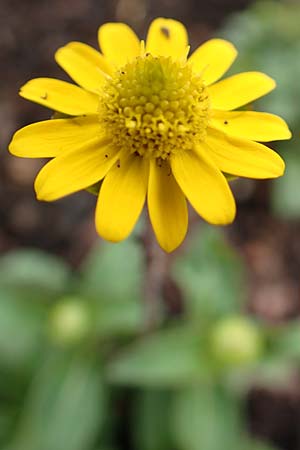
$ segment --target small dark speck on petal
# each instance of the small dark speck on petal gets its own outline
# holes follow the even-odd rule
[[[108,154],[105,154],[105,158],[108,158]]]
[[[227,125],[228,123],[227,119],[226,121],[225,119],[224,124]]]
[[[168,28],[166,27],[161,27],[160,29],[162,34],[167,38],[169,39],[170,37],[170,32]]]

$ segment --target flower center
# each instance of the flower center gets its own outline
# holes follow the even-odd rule
[[[209,101],[207,91],[199,75],[193,73],[191,66],[165,57],[156,57],[148,54],[144,57],[139,57],[128,63],[110,79],[106,83],[100,97],[99,108],[99,113],[101,124],[112,138],[115,145],[132,153],[136,152],[142,156],[153,158],[160,158],[164,159],[181,150],[190,150],[197,142],[202,141],[205,137],[209,113]]]

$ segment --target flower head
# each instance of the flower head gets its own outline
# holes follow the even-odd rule
[[[100,27],[98,35],[101,53],[83,43],[71,42],[57,51],[55,56],[58,63],[78,85],[48,78],[33,79],[24,85],[20,92],[21,96],[65,115],[65,117],[32,124],[16,132],[10,145],[11,154],[24,157],[49,157],[53,159],[45,165],[36,178],[35,187],[38,199],[51,201],[101,182],[95,216],[97,232],[105,239],[115,242],[125,239],[131,232],[147,200],[150,219],[159,244],[167,251],[173,251],[184,239],[188,223],[187,200],[202,218],[213,224],[229,224],[235,218],[235,204],[226,175],[256,178],[274,178],[283,174],[284,164],[278,154],[259,142],[291,138],[290,132],[285,122],[276,115],[251,111],[235,110],[270,92],[275,86],[275,82],[265,74],[258,72],[246,72],[218,81],[230,67],[237,55],[235,47],[229,42],[219,39],[212,39],[203,44],[188,58],[189,51],[187,33],[183,25],[175,20],[158,18],[150,25],[146,42],[140,42],[135,34],[126,24],[108,23]]]

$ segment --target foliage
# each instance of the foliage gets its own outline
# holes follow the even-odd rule
[[[299,137],[300,133],[300,86],[299,82],[300,72],[300,61],[298,56],[300,52],[300,5],[298,1],[287,0],[282,2],[266,0],[257,2],[247,10],[230,17],[224,29],[220,31],[220,35],[232,41],[237,47],[239,51],[239,57],[232,67],[232,73],[256,69],[266,73],[275,79],[278,87],[269,95],[259,100],[255,106],[259,110],[276,113],[284,118],[289,124],[293,133],[293,139],[288,142],[277,142],[274,146],[284,157],[286,164],[286,171],[285,176],[273,182],[272,201],[274,212],[281,217],[294,219],[300,217],[300,197],[294,193],[298,190],[298,176],[300,169]]]
[[[0,326],[1,414],[0,447],[6,450],[121,450],[127,448],[142,450],[218,450],[222,448],[258,450],[265,447],[248,436],[244,423],[243,398],[254,376],[264,380],[275,360],[286,368],[295,365],[300,357],[297,344],[300,324],[269,331],[242,313],[244,275],[243,262],[225,240],[220,230],[203,226],[194,230],[188,247],[172,264],[171,273],[183,293],[186,314],[176,320],[167,318],[158,330],[146,334],[142,329],[144,311],[142,299],[144,260],[140,243],[133,238],[116,247],[99,241],[78,272],[74,273],[58,258],[32,250],[15,251],[2,257],[0,263],[4,275],[0,279]]]

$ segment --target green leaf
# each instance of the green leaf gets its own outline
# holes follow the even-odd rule
[[[92,358],[80,356],[69,356],[65,353],[50,355],[33,381],[22,415],[21,421],[12,450],[85,450],[92,449],[106,414],[106,406],[105,393],[99,366]]]
[[[295,363],[282,355],[278,354],[276,355],[272,355],[265,357],[252,373],[248,371],[240,376],[240,380],[235,379],[234,381],[236,386],[240,384],[243,388],[244,392],[247,388],[247,384],[249,388],[253,385],[253,381],[267,387],[274,386],[275,388],[282,387],[286,386],[295,370]]]
[[[43,328],[45,321],[45,312],[36,306],[27,302],[25,302],[23,298],[7,289],[1,287],[0,292],[0,364],[12,368],[20,368],[20,366],[25,366],[29,364],[39,348],[43,332]]]
[[[166,387],[188,383],[200,377],[209,378],[209,363],[201,353],[201,344],[198,336],[189,329],[177,326],[140,339],[118,355],[112,359],[107,368],[107,375],[112,382],[129,385]]]
[[[140,300],[142,286],[144,265],[143,254],[139,244],[130,239],[121,243],[115,244],[100,242],[92,251],[85,263],[82,269],[82,284],[81,288],[82,292],[101,301],[118,302],[136,301]]]
[[[0,260],[0,289],[9,288],[16,292],[21,293],[23,297],[36,298],[40,300],[48,300],[64,292],[68,284],[70,277],[70,271],[63,261],[52,255],[34,249],[30,250],[19,250],[11,252],[3,256]]]
[[[254,2],[251,7],[244,11],[230,16],[225,26],[219,33],[221,37],[228,39],[236,45],[239,51],[239,56],[228,74],[251,70],[259,70],[273,77],[277,83],[277,89],[269,95],[262,98],[257,103],[259,110],[268,111],[283,116],[294,130],[299,130],[300,118],[300,110],[298,106],[300,101],[300,85],[298,81],[300,74],[300,61],[298,57],[300,50],[300,31],[299,27],[300,15],[300,7],[299,2],[289,2],[288,7],[284,2],[270,1]]]
[[[286,164],[286,170],[285,175],[277,180],[273,183],[272,198],[272,208],[277,216],[290,219],[296,219],[300,217],[300,196],[296,194],[299,188],[300,158],[299,149],[295,149],[296,145],[287,144],[291,151],[285,153],[284,159]]]
[[[220,388],[209,384],[197,385],[177,391],[174,395],[174,401],[172,415],[172,428],[174,435],[177,450],[217,450],[224,449],[241,450],[243,438],[241,428],[239,407],[233,396]]]
[[[172,447],[171,442],[171,433],[169,420],[170,406],[170,394],[162,390],[146,390],[138,393],[133,405],[134,406],[132,419],[133,419],[132,425],[133,439],[135,444],[134,448],[141,450],[168,450]]]
[[[134,335],[140,331],[143,322],[143,307],[141,299],[139,303],[133,302],[112,303],[110,304],[107,303],[99,304],[95,312],[94,324],[96,332],[99,337],[104,337],[108,338],[116,336],[128,336]]]
[[[300,320],[295,320],[283,326],[278,331],[276,339],[275,337],[274,348],[276,354],[282,356],[283,359],[287,359],[300,361]]]
[[[249,438],[245,443],[242,450],[276,450],[277,448],[276,446],[276,448],[270,444],[262,441],[258,440],[252,438],[252,439]]]
[[[221,317],[225,314],[230,314],[238,312],[243,301],[245,293],[243,286],[243,265],[241,260],[231,247],[225,241],[224,236],[220,230],[207,226],[202,226],[196,230],[189,243],[186,253],[179,257],[175,262],[173,269],[173,273],[174,277],[178,282],[186,298],[186,305],[187,311],[191,318],[197,320],[202,320]]]
[[[88,259],[82,269],[82,280],[78,289],[82,295],[94,300],[95,307],[95,317],[96,327],[100,335],[111,336],[136,332],[140,330],[143,318],[142,291],[143,287],[144,259],[142,251],[139,244],[133,240],[129,239],[127,241],[117,244],[110,244],[102,242],[94,248]]]

